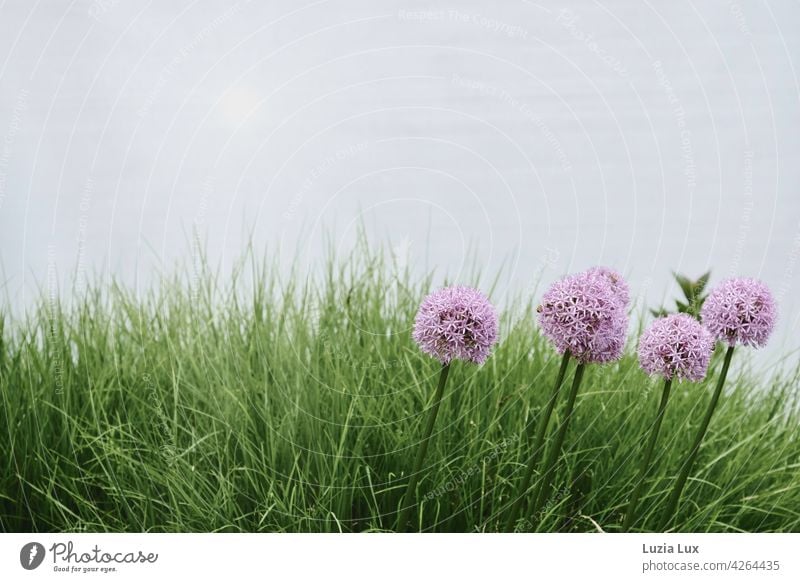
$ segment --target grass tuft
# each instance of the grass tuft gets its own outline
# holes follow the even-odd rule
[[[138,296],[118,285],[96,284],[69,305],[45,299],[22,321],[0,316],[0,529],[7,531],[204,531],[354,532],[391,530],[395,521],[440,365],[419,353],[409,333],[420,300],[431,290],[431,277],[416,280],[381,254],[361,247],[343,260],[330,259],[322,277],[280,276],[276,266],[249,256],[226,282],[206,267],[185,272]],[[500,344],[483,368],[455,362],[418,487],[418,518],[424,531],[498,531],[503,527],[530,449],[527,427],[544,408],[561,360],[538,333],[531,297],[504,305]],[[674,521],[679,532],[800,532],[800,454],[797,376],[765,378],[743,372],[730,378]],[[643,444],[658,405],[660,383],[641,373],[631,349],[619,363],[588,367],[572,420],[565,458],[556,470],[552,494],[538,515],[521,514],[516,526],[519,531],[620,531],[623,512],[635,482]],[[652,531],[707,404],[720,363],[718,356],[707,382],[675,385],[639,503],[637,529]],[[562,405],[554,410],[552,426],[563,422]]]

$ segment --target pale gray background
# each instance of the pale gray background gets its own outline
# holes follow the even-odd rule
[[[648,2],[636,1],[572,2],[565,13],[561,5],[513,0],[501,2],[302,1],[225,3],[217,2],[49,1],[13,0],[0,3],[0,256],[5,295],[15,309],[29,304],[41,291],[93,273],[112,274],[141,289],[178,260],[193,261],[191,232],[207,239],[211,259],[229,267],[252,232],[256,244],[279,248],[286,261],[297,252],[310,265],[320,263],[323,233],[332,230],[341,249],[348,248],[357,222],[364,221],[371,237],[393,249],[399,261],[458,277],[471,247],[488,271],[505,268],[498,295],[598,263],[612,264],[628,276],[641,305],[653,305],[677,292],[668,275],[673,268],[696,276],[711,266],[715,280],[734,274],[765,278],[780,300],[781,324],[769,357],[797,362],[800,270],[800,88],[800,4],[795,1],[743,2]]]

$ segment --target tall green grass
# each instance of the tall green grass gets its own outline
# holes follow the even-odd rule
[[[331,257],[322,275],[281,277],[273,264],[250,257],[226,279],[206,268],[166,280],[158,288],[139,296],[119,285],[94,284],[66,304],[47,294],[25,320],[0,319],[0,529],[7,531],[215,531],[348,532],[391,530],[394,524],[440,365],[419,353],[409,334],[419,301],[431,290],[431,278],[415,279],[380,254],[360,249],[339,262]],[[418,488],[415,526],[425,531],[500,531],[530,450],[525,431],[546,403],[560,360],[537,331],[533,297],[510,300],[504,305],[499,346],[483,368],[455,362]],[[680,531],[800,531],[800,465],[798,371],[769,378],[741,372],[730,379],[675,521]],[[629,353],[617,364],[588,367],[573,419],[564,462],[558,465],[551,497],[537,516],[522,512],[516,528],[521,531],[618,531],[637,473],[644,440],[658,404],[660,385],[638,369],[631,342]],[[704,384],[676,384],[639,507],[638,529],[652,530],[709,398],[714,372]],[[564,412],[557,406],[552,425],[560,423]]]

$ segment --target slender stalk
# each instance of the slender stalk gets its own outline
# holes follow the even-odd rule
[[[583,376],[585,368],[585,363],[579,363],[576,368],[566,407],[566,413],[557,433],[555,442],[550,450],[546,460],[544,473],[538,485],[534,496],[535,502],[533,509],[532,515],[536,517],[541,510],[549,494],[550,489],[555,472],[555,466],[564,443],[569,424],[574,410],[574,406]]]
[[[660,530],[664,531],[673,519],[677,509],[682,492],[697,456],[701,445],[720,397],[726,378],[735,346],[730,346],[727,350],[717,385],[689,454],[681,469],[666,506],[661,523]]]
[[[409,477],[409,481],[403,501],[397,524],[397,530],[401,531],[405,530],[411,506],[416,503],[416,488],[424,459],[426,455],[429,441],[443,396],[446,382],[449,372],[450,364],[444,364],[441,371],[437,388],[434,397],[433,405],[430,410],[424,434],[418,450],[413,470]]]
[[[513,532],[518,514],[530,485],[533,473],[541,455],[545,434],[563,382],[570,359],[570,353],[567,349],[563,355],[557,377],[550,398],[539,422],[530,456],[507,521],[505,530]],[[532,421],[528,430],[534,425]]]
[[[636,508],[649,468],[656,442],[658,437],[670,394],[672,379],[665,379],[661,400],[655,420],[650,433],[639,472],[639,479],[634,489],[630,499],[621,531],[628,531],[635,521],[636,515]]]

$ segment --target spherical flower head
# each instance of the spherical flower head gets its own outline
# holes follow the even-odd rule
[[[774,329],[777,313],[776,305],[771,293],[765,284],[758,280],[747,278],[734,278],[723,282],[712,290],[704,303],[701,313],[702,321],[716,339],[724,342],[731,346],[739,344],[760,347],[765,346]]]
[[[624,347],[628,324],[626,312],[608,278],[584,271],[580,274],[568,276],[554,283],[546,292],[538,309],[540,325],[545,336],[551,340],[559,353],[564,353],[567,349],[578,360],[585,363],[593,362],[602,363],[620,359]]]
[[[598,266],[590,268],[585,272],[589,275],[607,279],[612,288],[616,297],[625,310],[628,308],[630,301],[630,289],[628,284],[622,276],[617,271],[612,268],[603,266]]]
[[[498,319],[495,309],[486,296],[476,289],[460,286],[454,286],[441,289],[427,296],[420,306],[415,321],[413,337],[423,352],[446,364],[456,359],[480,363],[485,361],[498,337]]]
[[[655,320],[641,336],[638,351],[639,363],[643,370],[652,375],[658,374],[667,379],[687,379],[691,381],[699,381],[705,378],[714,346],[714,339],[711,333],[694,318],[686,314],[674,314]]]

